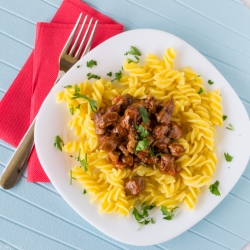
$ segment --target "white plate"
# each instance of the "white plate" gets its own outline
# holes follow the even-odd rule
[[[213,65],[194,48],[176,36],[162,31],[146,29],[140,29],[122,33],[108,40],[90,52],[76,64],[82,66],[78,69],[76,65],[63,77],[50,93],[43,104],[37,118],[35,130],[35,143],[39,159],[46,173],[55,187],[70,206],[86,220],[102,232],[115,239],[125,243],[136,245],[152,245],[169,240],[179,235],[197,223],[217,206],[234,186],[242,174],[249,159],[250,138],[249,119],[244,107],[233,89]],[[142,58],[148,53],[153,53],[162,58],[165,51],[169,46],[178,50],[174,68],[181,69],[186,66],[191,66],[203,79],[207,90],[220,89],[222,97],[223,113],[228,116],[222,127],[217,129],[217,135],[218,145],[217,154],[219,162],[212,181],[219,180],[220,184],[219,189],[221,193],[220,197],[212,195],[207,188],[204,188],[198,200],[194,211],[189,211],[182,206],[172,221],[163,220],[160,209],[154,209],[151,214],[157,223],[145,226],[138,230],[138,225],[133,216],[129,218],[120,218],[115,214],[98,214],[98,203],[90,204],[90,196],[82,194],[82,188],[74,182],[73,185],[69,185],[69,167],[65,159],[64,154],[54,148],[53,144],[55,135],[65,135],[65,129],[67,125],[68,112],[64,104],[56,104],[55,94],[62,90],[62,86],[76,84],[85,80],[88,72],[92,72],[105,78],[107,73],[119,71],[126,58],[123,54],[129,50],[131,45],[137,47],[142,53]],[[84,65],[91,59],[97,60],[98,65],[90,70]],[[226,162],[224,158],[224,151],[235,157],[231,163]],[[234,127],[236,131],[231,131],[225,128],[230,122]],[[210,78],[215,83],[211,86],[206,83]]]

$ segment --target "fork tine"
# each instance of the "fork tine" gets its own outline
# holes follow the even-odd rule
[[[67,53],[68,50],[72,41],[76,31],[80,22],[82,16],[82,12],[79,16],[77,21],[67,41],[61,53],[61,54],[66,53]]]
[[[88,15],[87,15],[84,20],[81,27],[76,39],[69,53],[69,55],[73,56],[73,53],[80,37],[82,33],[82,31],[85,25],[86,21],[88,17]]]
[[[84,36],[76,53],[75,56],[77,58],[78,58],[80,54],[85,41],[89,31],[93,18],[91,18],[87,28],[85,32]]]
[[[92,42],[96,29],[98,22],[98,21],[97,19],[94,25],[93,29],[89,38],[88,42],[82,55],[82,57],[88,53],[90,49]]]

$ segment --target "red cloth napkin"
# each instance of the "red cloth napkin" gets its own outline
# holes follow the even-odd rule
[[[58,71],[58,59],[62,49],[68,38],[80,13],[83,13],[83,16],[88,15],[88,20],[92,17],[99,20],[94,39],[91,48],[93,48],[107,39],[123,31],[123,26],[117,23],[108,17],[98,12],[89,6],[79,0],[64,0],[51,22],[51,23],[37,23],[35,48],[24,65],[22,69],[3,98],[0,103],[0,138],[16,148],[27,130],[29,125],[36,115],[43,101],[52,87],[57,77]],[[27,181],[32,182],[50,182],[41,166],[34,147],[28,163],[28,174]]]

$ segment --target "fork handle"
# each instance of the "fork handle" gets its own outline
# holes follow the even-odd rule
[[[29,128],[22,139],[12,157],[6,167],[1,177],[0,181],[0,185],[5,189],[9,189],[13,187],[21,175],[24,169],[27,164],[28,160],[34,144],[34,130],[36,118],[35,117]],[[57,78],[54,85],[58,82],[65,73],[64,71],[59,71]]]
[[[24,169],[27,164],[28,159],[34,144],[34,132],[35,122],[36,118],[35,118],[24,136],[18,146],[12,157],[6,167],[3,173],[0,181],[0,185],[5,189],[9,189],[13,187],[21,175]]]

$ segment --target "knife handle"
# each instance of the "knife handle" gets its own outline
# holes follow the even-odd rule
[[[21,141],[18,146],[12,157],[6,167],[1,177],[0,184],[4,189],[9,189],[13,187],[21,175],[24,169],[27,164],[29,157],[30,154],[34,144],[34,132],[35,122],[36,118],[35,118]]]

